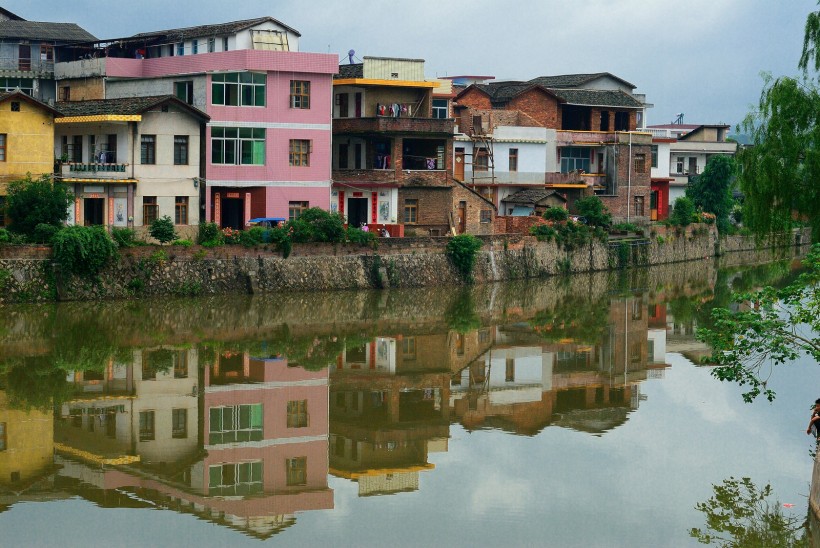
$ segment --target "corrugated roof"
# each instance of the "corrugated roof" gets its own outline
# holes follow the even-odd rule
[[[56,109],[67,117],[110,115],[132,115],[141,114],[150,109],[161,105],[165,103],[170,102],[189,111],[193,114],[207,120],[209,116],[205,113],[191,106],[172,95],[163,95],[161,96],[135,97],[115,99],[59,102],[56,105]]]
[[[74,23],[58,23],[9,20],[0,22],[0,38],[12,38],[48,41],[62,43],[87,42],[96,40],[97,38]]]
[[[282,27],[298,36],[301,36],[299,32],[272,17],[266,16],[266,17],[215,24],[165,30],[135,34],[129,39],[167,39],[170,41],[183,41],[190,38],[206,37],[232,34],[266,22],[271,22]]]

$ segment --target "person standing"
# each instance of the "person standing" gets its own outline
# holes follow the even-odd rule
[[[812,412],[810,420],[806,433],[813,435],[817,438],[820,437],[820,397],[815,402]]]

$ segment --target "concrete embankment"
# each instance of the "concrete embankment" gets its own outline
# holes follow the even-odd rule
[[[325,244],[296,244],[288,259],[271,248],[231,246],[212,248],[165,246],[146,246],[121,250],[120,256],[93,279],[62,275],[58,265],[52,264],[50,247],[0,247],[0,302],[29,302],[55,300],[95,300],[174,295],[178,296],[381,288],[452,286],[464,283],[446,255],[447,238],[380,239],[376,248]],[[746,257],[742,262],[762,262],[780,257],[786,259],[811,240],[807,228],[757,245],[753,238],[738,236],[719,238],[713,226],[693,225],[684,230],[654,228],[649,237],[589,243],[570,252],[554,242],[540,242],[529,236],[501,235],[482,237],[484,245],[478,254],[474,277],[477,283],[543,277],[564,274],[703,260],[717,255]]]

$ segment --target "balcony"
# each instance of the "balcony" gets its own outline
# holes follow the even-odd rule
[[[54,65],[53,61],[36,59],[32,58],[0,57],[0,72],[5,74],[14,73],[20,76],[24,76],[53,77],[54,71]]]
[[[631,141],[632,145],[650,145],[652,142],[652,135],[644,132],[615,132],[593,131],[563,130],[556,131],[556,144],[558,147],[567,146],[581,146],[585,145],[590,146],[620,143],[627,144]]]
[[[450,119],[391,117],[369,117],[365,118],[337,118],[333,120],[333,134],[412,134],[430,136],[452,136],[454,131],[454,120]]]
[[[119,180],[130,179],[130,174],[127,169],[129,164],[99,163],[72,163],[62,164],[60,172],[64,180],[89,180],[91,179],[104,181],[107,180]]]
[[[593,174],[589,174],[577,171],[567,173],[549,172],[545,174],[545,182],[547,188],[578,188],[591,187],[595,186],[604,175]]]

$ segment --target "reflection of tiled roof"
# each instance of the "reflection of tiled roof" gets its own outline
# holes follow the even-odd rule
[[[172,41],[183,41],[190,38],[218,36],[230,35],[266,22],[271,22],[299,36],[301,34],[294,29],[271,17],[262,17],[258,18],[215,24],[173,29],[142,33],[134,35],[128,38],[139,38],[143,39],[166,38]]]
[[[565,202],[566,202],[566,198],[565,198],[553,190],[549,190],[542,188],[535,188],[533,189],[525,189],[515,193],[503,199],[504,202],[511,203],[534,205],[553,195]]]
[[[333,77],[341,79],[360,78],[364,78],[363,63],[340,65],[338,74]]]
[[[0,22],[0,38],[13,38],[35,40],[42,40],[60,43],[85,42],[97,40],[94,36],[74,23],[59,23],[24,21],[11,20]]]
[[[114,99],[79,101],[57,102],[56,109],[68,117],[107,115],[132,115],[141,114],[150,109],[167,102],[171,102],[204,119],[209,119],[208,115],[171,95],[163,95],[161,96],[137,97]]]

